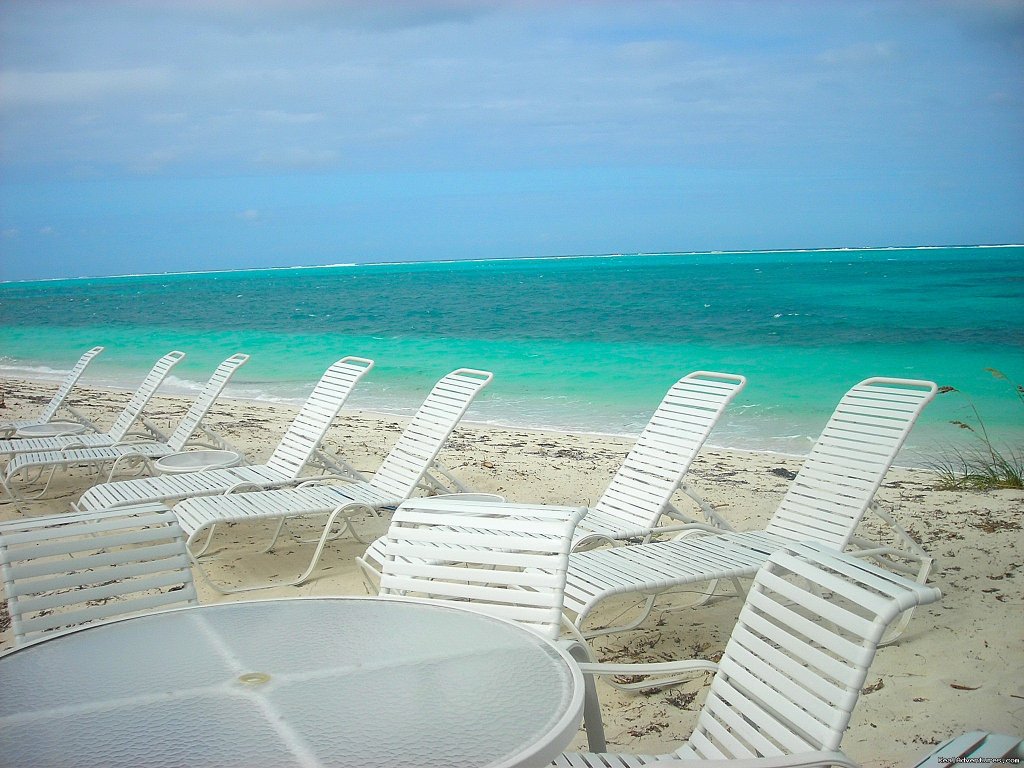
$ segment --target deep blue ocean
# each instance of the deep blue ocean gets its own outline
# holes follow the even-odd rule
[[[0,375],[58,379],[88,347],[102,343],[108,350],[94,361],[83,382],[133,389],[158,356],[176,347],[189,354],[169,382],[168,391],[194,391],[225,356],[240,350],[253,355],[228,389],[229,396],[300,403],[328,364],[347,354],[371,357],[377,363],[348,403],[354,407],[408,415],[438,378],[455,367],[492,369],[495,379],[466,417],[473,421],[513,426],[636,435],[671,384],[686,372],[701,369],[743,373],[750,381],[710,439],[712,446],[804,453],[846,388],[871,375],[924,378],[959,390],[938,396],[914,431],[900,463],[917,464],[968,435],[947,422],[974,417],[974,406],[996,440],[1024,444],[1024,406],[1013,386],[1024,381],[1024,246],[648,255],[365,265],[83,279],[0,284]]]

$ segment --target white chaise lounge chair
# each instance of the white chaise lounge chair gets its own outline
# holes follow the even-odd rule
[[[178,351],[172,351],[158,360],[106,433],[66,435],[53,437],[8,439],[0,440],[0,457],[9,458],[20,453],[61,450],[66,448],[81,447],[98,447],[112,445],[124,441],[133,425],[140,419],[142,412],[173,367],[185,357],[185,353]]]
[[[278,446],[265,464],[119,481],[97,485],[86,492],[73,507],[83,510],[93,510],[147,502],[162,501],[248,489],[259,489],[297,483],[306,464],[311,463],[327,430],[356,384],[372,367],[374,361],[357,357],[346,357],[333,364],[324,374],[286,431]]]
[[[28,481],[49,469],[49,474],[43,488],[31,498],[41,498],[46,491],[57,469],[84,466],[96,468],[98,473],[104,466],[110,465],[108,481],[112,479],[118,467],[127,461],[137,465],[141,461],[151,468],[151,461],[178,452],[195,443],[192,438],[198,432],[204,433],[211,442],[203,446],[225,448],[223,440],[202,426],[203,419],[237,369],[250,358],[244,354],[235,354],[223,361],[218,367],[167,441],[150,441],[136,440],[105,447],[68,449],[54,451],[19,453],[12,458],[0,477],[0,488],[13,498],[22,498],[13,482],[20,475]]]
[[[839,747],[883,633],[899,613],[940,599],[940,590],[918,584],[846,554],[807,544],[795,544],[775,552],[758,571],[723,654],[716,672],[691,737],[671,755],[565,753],[552,765],[579,768],[627,768],[646,765],[668,766],[707,765],[740,765],[749,768],[781,768],[785,766],[857,766]],[[627,674],[632,665],[582,666],[586,674]]]
[[[723,533],[711,527],[695,525],[673,540],[573,553],[570,559],[565,605],[580,629],[598,603],[616,595],[636,596],[644,606],[638,619],[630,624],[583,632],[587,636],[636,628],[647,617],[658,595],[671,591],[726,579],[742,594],[739,578],[752,576],[773,552],[794,543],[813,541],[840,551],[852,545],[861,557],[872,557],[924,583],[932,567],[932,558],[885,512],[873,503],[874,495],[916,419],[938,389],[933,382],[873,377],[853,387],[842,399],[765,530]],[[870,509],[892,530],[898,546],[886,546],[857,537],[855,532],[865,512]],[[909,619],[908,613],[894,632],[898,635]]]
[[[581,549],[607,542],[619,542],[629,539],[648,541],[654,535],[680,530],[680,523],[691,523],[696,521],[672,504],[673,494],[679,489],[694,501],[701,511],[705,522],[726,531],[733,530],[685,480],[686,473],[726,407],[747,383],[743,376],[725,373],[697,371],[683,377],[671,387],[604,492],[575,529],[573,549]],[[380,572],[383,541],[377,540],[357,560],[369,589],[375,588]],[[665,515],[676,522],[666,525],[660,524]]]
[[[84,353],[65,378],[51,400],[42,410],[37,417],[10,421],[0,422],[0,437],[12,437],[20,428],[36,426],[49,423],[54,420],[74,386],[92,359],[105,349],[101,346],[96,346]],[[95,431],[95,425],[90,421],[84,418],[73,409],[68,406],[68,412],[80,423]]]
[[[0,524],[0,566],[16,643],[31,641],[46,633],[72,626],[166,608],[195,604],[197,599],[182,532],[170,510],[160,503],[105,511],[21,519]]]
[[[289,519],[313,515],[326,515],[326,521],[308,565],[301,575],[292,580],[271,582],[275,585],[302,583],[311,575],[320,558],[327,541],[349,531],[358,536],[352,525],[351,515],[365,511],[376,517],[380,510],[397,506],[423,484],[441,448],[475,397],[492,379],[492,373],[471,369],[459,369],[443,377],[435,386],[371,478],[341,485],[328,485],[320,478],[296,488],[188,499],[178,504],[175,511],[183,528],[189,535],[188,544],[201,573],[214,588],[224,592],[248,591],[270,584],[248,584],[238,587],[215,583],[202,568],[200,558],[208,549],[217,524],[263,519],[278,520],[273,537],[263,551],[270,551]],[[342,527],[337,533],[333,531],[336,520]],[[201,538],[206,540],[197,548],[193,545]],[[436,488],[433,480],[427,488]]]

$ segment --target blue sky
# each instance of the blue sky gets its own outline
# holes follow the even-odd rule
[[[379,3],[305,0],[108,1],[0,0],[0,279],[407,260],[543,256],[567,254],[1024,242],[1024,3],[1019,0],[608,1],[489,2],[466,0]]]

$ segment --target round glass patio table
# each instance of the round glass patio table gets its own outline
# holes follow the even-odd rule
[[[178,452],[164,456],[155,462],[154,466],[157,471],[163,474],[175,474],[226,468],[235,466],[241,462],[242,456],[236,451],[212,449],[195,450]]]
[[[357,598],[299,598],[205,605],[96,625],[29,644],[0,657],[0,752],[6,764],[22,766],[274,766],[445,767],[546,765],[572,740],[582,720],[583,680],[578,666],[564,651],[519,625],[449,605],[401,599]]]
[[[40,424],[26,425],[19,428],[15,433],[18,438],[38,438],[68,435],[81,434],[87,430],[87,425],[77,422],[69,422],[53,421]]]

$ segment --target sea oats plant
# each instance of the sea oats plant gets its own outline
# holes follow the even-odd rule
[[[1024,452],[1018,447],[999,448],[990,437],[983,418],[974,403],[968,398],[968,405],[974,417],[968,421],[952,419],[951,424],[961,429],[971,432],[974,439],[970,448],[953,448],[949,455],[933,466],[940,476],[940,487],[944,489],[961,489],[984,490],[1000,488],[1024,488]],[[1013,382],[1002,372],[993,368],[986,368],[987,372],[997,379],[1008,382],[1020,403],[1024,407],[1024,386]],[[937,389],[942,394],[958,391],[955,387],[944,386]]]

